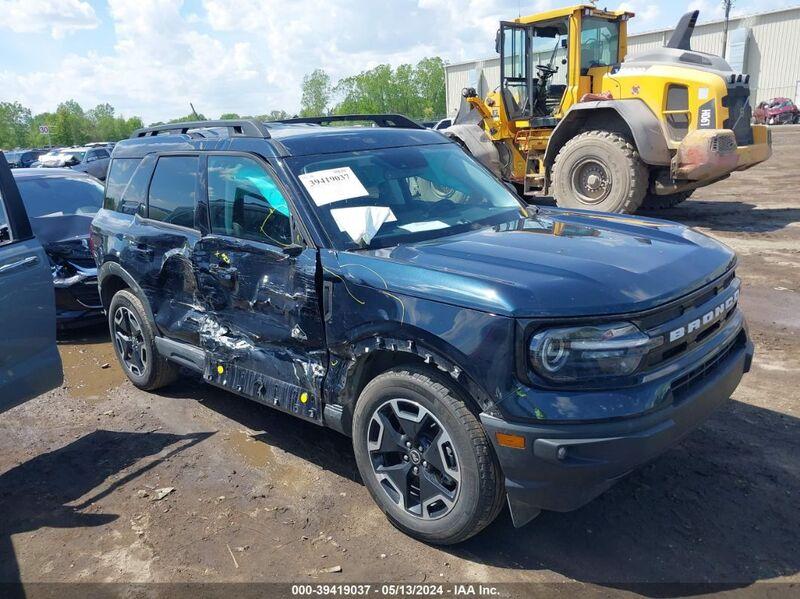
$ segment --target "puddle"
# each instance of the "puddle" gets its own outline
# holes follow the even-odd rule
[[[244,431],[235,431],[230,438],[230,442],[236,452],[245,459],[246,462],[252,466],[262,468],[274,461],[274,455],[271,447],[265,443],[253,437],[248,433]]]
[[[246,431],[240,430],[233,432],[227,440],[236,452],[250,465],[257,468],[267,470],[269,480],[274,484],[297,491],[305,487],[309,479],[310,474],[304,463],[299,463],[291,456],[280,455],[281,451],[275,451],[273,447],[258,438],[258,434],[251,434]]]
[[[59,349],[64,371],[65,384],[72,396],[79,397],[90,401],[104,399],[108,391],[115,388],[124,382],[126,378],[120,367],[112,346],[110,342],[96,343],[60,344]],[[108,367],[102,368],[107,363]]]

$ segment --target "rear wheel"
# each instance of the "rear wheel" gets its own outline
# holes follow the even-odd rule
[[[353,436],[354,451],[361,476],[371,495],[393,524],[407,534],[427,542],[439,544],[458,543],[476,534],[494,519],[502,506],[503,488],[500,467],[482,426],[444,377],[432,371],[409,368],[392,370],[378,376],[366,386],[359,399],[354,413]]]
[[[646,193],[648,184],[648,171],[633,145],[621,135],[605,131],[596,130],[582,133],[568,141],[560,150],[554,162],[552,178],[555,198],[559,207],[589,209],[620,213],[633,213],[641,204]]]
[[[160,355],[155,346],[155,332],[147,318],[144,306],[139,298],[129,290],[121,290],[114,295],[109,306],[109,329],[116,355],[125,373],[135,386],[144,390],[154,390],[173,382],[178,376],[178,368]]]
[[[694,190],[690,190],[666,195],[657,195],[648,193],[645,197],[642,204],[642,209],[647,210],[668,209],[676,206],[690,197]]]

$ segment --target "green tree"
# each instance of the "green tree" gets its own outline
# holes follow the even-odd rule
[[[60,104],[56,110],[54,126],[52,133],[53,143],[64,146],[77,145],[88,142],[90,131],[90,123],[83,110],[77,102],[73,100],[69,100]]]
[[[370,113],[398,113],[417,118],[431,119],[445,114],[444,62],[438,57],[422,59],[417,65],[401,64],[395,69],[385,63],[370,70],[340,80],[334,88],[334,94],[340,99],[332,111],[337,114]]]
[[[90,124],[90,137],[95,141],[117,140],[123,136],[122,125],[125,121],[115,118],[115,110],[109,103],[101,104],[86,112],[86,116]]]
[[[195,114],[189,114],[185,116],[169,120],[167,123],[174,123],[208,120],[206,116],[201,113]]]
[[[311,73],[304,76],[302,84],[301,105],[300,116],[318,116],[326,114],[331,95],[331,82],[330,77],[323,69],[316,69]]]
[[[268,114],[260,115],[256,118],[261,121],[268,122],[272,121],[283,120],[290,118],[290,114],[283,110],[271,110]]]
[[[223,113],[220,117],[221,120],[237,119],[244,118],[239,116],[239,114],[235,113],[231,112],[233,113]]]
[[[444,117],[446,113],[445,64],[441,58],[437,57],[423,59],[415,66],[413,79],[415,91],[421,102],[420,111],[414,115],[428,119],[438,117]]]
[[[0,148],[10,148],[22,147],[27,145],[28,136],[32,120],[31,111],[17,102],[0,102]]]

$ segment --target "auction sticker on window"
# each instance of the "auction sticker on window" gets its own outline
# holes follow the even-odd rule
[[[308,191],[317,206],[323,206],[335,202],[369,195],[366,189],[349,166],[332,169],[322,170],[299,175],[300,180]]]

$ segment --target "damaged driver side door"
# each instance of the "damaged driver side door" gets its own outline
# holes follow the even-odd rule
[[[317,283],[318,267],[316,250],[307,246],[295,230],[287,193],[268,164],[250,155],[238,153],[209,153],[204,157],[209,231],[194,247],[193,258],[198,281],[198,295],[205,307],[205,317],[199,329],[201,345],[208,356],[205,371],[207,381],[258,401],[311,420],[320,421],[322,382],[328,364]]]

